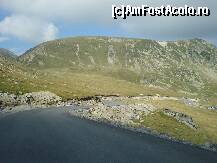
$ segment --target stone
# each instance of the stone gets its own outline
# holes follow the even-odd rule
[[[88,100],[84,101],[81,102],[81,106],[87,106],[87,104],[91,105],[90,109],[88,109],[88,111],[79,112],[75,110],[71,112],[77,112],[73,114],[79,115],[83,117],[88,117],[89,119],[93,119],[105,121],[105,120],[114,123],[126,124],[131,123],[134,119],[140,120],[141,116],[147,115],[151,113],[157,109],[151,105],[143,104],[134,104],[126,105],[120,102],[117,102],[117,99],[122,97],[108,96],[110,97],[99,97],[99,99],[94,99],[92,98]],[[127,98],[129,97],[124,97]]]
[[[163,113],[168,116],[175,118],[178,122],[182,123],[193,129],[197,129],[197,126],[194,122],[192,118],[192,117],[189,116],[185,114],[177,112],[171,110],[166,108],[166,109],[163,110]]]
[[[211,110],[217,110],[217,106],[209,106],[208,109]]]
[[[1,107],[8,106],[27,105],[39,106],[44,105],[54,105],[62,102],[62,98],[50,92],[46,92],[42,91],[40,92],[36,92],[28,93],[21,95],[17,95],[6,93],[0,93],[0,105]]]
[[[182,98],[181,100],[185,105],[195,107],[199,106],[198,100],[194,99],[186,98]]]

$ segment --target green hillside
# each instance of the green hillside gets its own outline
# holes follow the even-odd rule
[[[21,94],[28,92],[43,91],[49,91],[61,96],[65,100],[98,95],[109,95],[134,96],[145,95],[146,99],[134,98],[124,99],[118,102],[135,105],[140,105],[147,104],[156,107],[157,111],[150,115],[142,117],[141,121],[136,122],[138,125],[150,128],[153,132],[166,134],[176,139],[190,142],[194,144],[216,144],[217,140],[216,129],[216,110],[209,110],[208,107],[217,105],[217,48],[203,40],[197,39],[178,41],[170,41],[166,42],[140,39],[112,38],[108,37],[77,37],[51,41],[43,43],[29,50],[25,53],[17,58],[12,55],[8,50],[0,50],[0,91]],[[162,110],[166,108],[191,116],[195,123],[200,127],[196,130],[193,130],[171,118],[162,114]],[[196,105],[188,104],[188,101],[197,101]]]
[[[148,95],[154,95],[159,93],[163,95],[172,95],[177,93],[166,89],[161,88],[161,89],[138,84],[123,80],[103,75],[96,72],[89,73],[88,70],[74,70],[70,68],[53,68],[40,70],[31,68],[21,63],[14,58],[7,54],[10,53],[5,53],[0,56],[0,91],[4,92],[8,92],[18,94],[22,94],[27,92],[40,91],[50,91],[55,93],[65,99],[69,99],[88,96],[101,95],[137,95],[141,94]]]
[[[182,41],[170,41],[166,42],[140,39],[113,38],[109,37],[77,37],[73,38],[67,38],[43,43],[27,51],[26,53],[19,57],[19,61],[30,67],[41,71],[55,69],[58,71],[63,68],[75,73],[85,73],[110,77],[120,80],[124,80],[141,85],[160,87],[172,90],[181,93],[185,92],[198,96],[208,97],[215,96],[214,93],[216,89],[217,73],[216,74],[217,52],[217,48],[203,40],[199,39],[186,40]]]
[[[2,48],[0,48],[0,57],[3,57],[11,60],[15,60],[17,57],[14,53],[6,49]]]
[[[4,49],[0,49],[1,86],[0,87],[2,91],[27,92],[35,90],[50,90],[67,98],[71,98],[90,95],[109,94],[119,94],[126,95],[145,94],[149,95],[156,94],[163,94],[169,96],[176,96],[197,97],[207,99],[212,103],[216,103],[217,77],[217,48],[203,40],[199,39],[195,39],[180,41],[166,41],[168,42],[150,40],[102,37],[77,37],[73,38],[68,38],[46,42],[36,46],[17,58],[11,52]]]

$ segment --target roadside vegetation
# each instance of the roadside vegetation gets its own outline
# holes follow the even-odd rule
[[[143,116],[141,121],[137,121],[138,124],[149,128],[158,133],[169,135],[173,138],[184,141],[188,141],[194,144],[203,144],[208,143],[213,144],[217,144],[217,118],[216,120],[217,115],[217,111],[213,110],[209,110],[202,105],[194,107],[192,106],[188,106],[184,104],[182,100],[161,100],[157,99],[148,99],[144,100],[138,99],[129,99],[121,101],[127,104],[150,104],[156,107],[157,111],[147,116]],[[185,125],[180,123],[173,118],[164,115],[162,111],[164,108],[168,108],[173,111],[179,112],[191,116],[194,122],[198,125],[198,129],[194,130]]]

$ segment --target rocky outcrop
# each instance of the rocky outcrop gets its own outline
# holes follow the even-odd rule
[[[58,96],[53,93],[49,92],[32,92],[34,93],[29,93],[22,95],[20,101],[21,99],[21,103],[33,105],[51,105],[56,104],[62,101],[61,97]]]
[[[143,115],[147,115],[152,112],[156,110],[156,108],[151,105],[145,104],[130,104],[126,105],[116,101],[114,101],[120,97],[103,97],[99,98],[98,96],[98,99],[90,99],[85,101],[81,101],[78,105],[85,107],[86,109],[71,110],[71,114],[90,119],[100,121],[105,121],[114,124],[129,124],[135,120],[140,120],[140,119]]]
[[[217,106],[209,106],[208,109],[211,110],[217,110]]]
[[[28,93],[21,95],[17,95],[6,93],[0,93],[0,104],[1,108],[10,106],[11,107],[19,105],[28,105],[35,106],[52,105],[57,104],[61,102],[62,102],[62,98],[50,92],[45,92],[41,91],[43,92],[36,92]]]
[[[189,116],[185,114],[173,111],[169,109],[164,109],[163,112],[164,114],[170,117],[171,117],[175,118],[178,122],[182,123],[193,129],[197,129],[197,126],[194,122],[192,118],[192,117]]]
[[[199,104],[198,100],[194,99],[186,98],[185,97],[180,100],[184,103],[184,104],[188,106],[195,107],[199,106]]]
[[[5,106],[9,106],[9,105],[13,106],[17,105],[17,99],[16,101],[17,97],[17,96],[13,94],[4,93],[0,93],[0,104],[2,107]]]

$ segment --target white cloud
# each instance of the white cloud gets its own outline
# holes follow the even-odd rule
[[[1,37],[0,35],[0,43],[3,42],[7,41],[8,40],[10,39],[7,37]]]
[[[58,20],[59,21],[63,21],[73,23],[83,22],[85,23],[89,21],[94,22],[92,21],[97,22],[101,21],[102,22],[107,22],[110,18],[112,21],[111,16],[111,6],[112,2],[111,1],[95,0],[77,0],[79,1],[71,0],[39,0],[35,1],[29,0],[15,0],[11,1],[5,0],[0,0],[0,8],[2,8],[8,11],[19,14],[27,15],[36,16],[40,18],[49,20],[54,21]],[[107,17],[107,19],[104,18]]]
[[[58,31],[57,27],[55,27],[55,25],[46,21],[41,20],[36,17],[30,17],[22,15],[13,15],[11,16],[6,17],[1,21],[0,22],[0,33],[5,36],[10,36],[17,37],[18,39],[30,42],[37,43],[54,39],[56,38],[56,35]]]
[[[35,40],[44,40],[45,37],[52,38],[53,33],[57,33],[57,28],[53,25],[60,23],[78,25],[90,23],[100,25],[110,25],[121,29],[127,34],[134,34],[150,38],[158,39],[183,38],[189,37],[216,38],[217,36],[217,22],[216,20],[217,14],[216,10],[217,6],[217,1],[211,0],[171,0],[152,0],[146,1],[136,0],[132,1],[128,0],[123,1],[115,0],[77,0],[79,1],[71,0],[39,0],[35,1],[29,0],[15,0],[11,1],[7,0],[0,0],[0,8],[9,12],[15,15],[23,15],[29,18],[31,22],[36,25],[38,30],[35,30],[35,26],[30,28],[37,33],[32,36],[27,36],[27,34],[22,32],[16,33],[17,36],[25,38],[25,40],[30,40],[34,38],[38,38]],[[208,6],[211,10],[211,17],[150,17],[130,18],[126,20],[113,20],[111,16],[112,4],[118,5],[125,4],[137,5],[146,4],[150,6],[160,6],[169,4],[175,6],[182,6],[186,4],[190,6],[198,7],[199,6]],[[19,27],[21,31],[26,31],[26,26]],[[38,39],[39,36],[44,39]],[[15,33],[11,29],[11,33]],[[46,30],[51,32],[46,33]],[[29,32],[28,35],[32,35]],[[38,20],[43,20],[42,22]],[[27,25],[31,26],[31,24]]]
[[[56,38],[56,34],[58,31],[57,27],[51,23],[49,24],[47,24],[47,27],[46,25],[43,31],[43,41],[45,41],[52,40]]]

